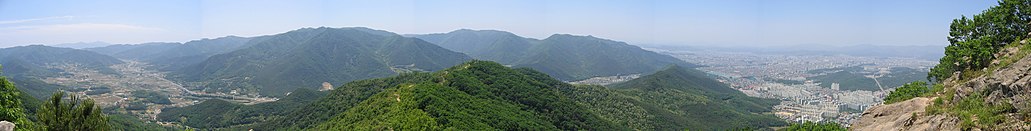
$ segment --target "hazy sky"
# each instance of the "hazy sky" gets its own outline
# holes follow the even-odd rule
[[[895,45],[945,45],[949,21],[962,15],[973,15],[995,4],[995,1],[964,0],[811,0],[717,0],[697,1],[675,0],[611,0],[523,0],[517,1],[487,0],[419,1],[407,0],[370,0],[364,1],[311,0],[269,1],[243,0],[183,0],[151,1],[129,0],[124,1],[41,0],[0,0],[0,47],[34,44],[47,44],[100,41],[116,43],[177,42],[231,35],[244,36],[270,35],[305,27],[367,27],[405,34],[440,33],[460,29],[491,29],[509,31],[526,37],[543,38],[555,33],[589,35],[637,44],[728,45],[776,45],[821,44],[849,45],[860,44]]]

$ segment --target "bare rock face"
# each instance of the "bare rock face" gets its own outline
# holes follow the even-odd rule
[[[909,100],[887,105],[876,106],[867,110],[857,122],[852,125],[852,130],[863,131],[888,131],[911,130],[915,131],[920,130],[932,131],[945,130],[959,130],[958,126],[959,120],[953,117],[949,117],[942,115],[936,115],[926,116],[924,112],[926,107],[931,104],[932,98],[925,98],[921,97]]]
[[[333,85],[328,82],[323,82],[322,85],[322,87],[318,90],[321,91],[333,90]]]
[[[13,123],[6,121],[0,121],[0,131],[13,131],[16,125]]]

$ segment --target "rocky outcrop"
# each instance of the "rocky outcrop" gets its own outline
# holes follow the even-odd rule
[[[0,121],[0,131],[13,131],[15,127],[15,124],[7,121]]]
[[[1026,130],[1031,128],[1027,123],[1031,120],[1028,116],[1031,115],[1031,106],[1028,102],[1031,98],[1031,57],[1024,57],[1029,55],[1021,55],[1020,48],[1012,47],[1003,49],[994,55],[999,59],[995,60],[990,64],[1001,68],[994,69],[990,68],[982,69],[987,73],[980,76],[963,80],[957,78],[958,74],[942,82],[946,89],[955,91],[952,98],[942,100],[944,105],[953,105],[973,95],[979,95],[983,97],[985,106],[1012,106],[1012,110],[1002,111],[1003,122],[995,125],[981,125],[973,127],[973,130],[985,129],[990,130]],[[935,98],[927,98],[921,97],[905,101],[886,105],[879,105],[867,110],[856,123],[852,125],[852,130],[876,130],[880,131],[889,130],[960,130],[960,117],[952,116],[948,113],[930,114],[924,112]],[[1005,61],[1011,57],[1023,57],[1014,61]],[[1028,44],[1026,40],[1019,43],[1018,47]]]
[[[912,131],[927,131],[950,130],[959,130],[958,126],[959,120],[955,118],[942,115],[933,115],[927,116],[925,112],[925,108],[930,105],[933,98],[925,98],[921,97],[893,104],[876,106],[867,110],[863,115],[862,119],[851,125],[853,130],[866,131],[897,131],[901,130]]]

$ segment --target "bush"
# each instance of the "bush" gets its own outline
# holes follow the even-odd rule
[[[18,125],[16,130],[23,130],[28,129],[25,127],[31,127],[31,123],[25,113],[26,111],[22,104],[23,104],[21,91],[16,88],[13,83],[9,81],[4,77],[0,75],[0,121],[7,121],[12,122]]]
[[[908,83],[898,88],[891,92],[888,96],[884,98],[884,104],[889,104],[903,101],[911,99],[917,97],[922,96],[932,91],[928,88],[926,83],[921,81],[914,82]]]

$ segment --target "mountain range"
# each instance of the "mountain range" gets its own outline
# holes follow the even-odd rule
[[[0,64],[4,65],[4,75],[27,85],[18,85],[19,89],[45,96],[63,88],[40,81],[45,77],[59,75],[63,71],[50,67],[58,65],[74,65],[101,72],[115,73],[110,67],[126,60],[150,64],[152,69],[170,72],[166,77],[190,89],[208,92],[239,92],[284,98],[277,101],[252,105],[245,105],[214,99],[190,106],[164,109],[158,119],[201,129],[324,130],[355,129],[383,130],[392,129],[525,130],[669,130],[692,129],[709,130],[771,127],[785,124],[767,113],[776,101],[749,97],[691,68],[692,64],[621,42],[588,36],[557,34],[541,40],[522,37],[507,32],[488,30],[459,30],[444,34],[413,35],[405,36],[385,31],[366,28],[301,28],[300,29],[278,34],[252,37],[231,36],[180,43],[150,43],[77,49],[40,46],[28,46],[0,49]],[[563,82],[601,76],[625,75],[627,74],[648,74],[638,79],[609,86],[567,84]],[[343,84],[328,92],[314,91],[324,83]]]
[[[179,75],[177,79],[193,83],[188,85],[201,87],[207,90],[225,91],[240,89],[246,92],[259,92],[264,95],[280,95],[298,88],[316,89],[324,82],[339,84],[355,80],[391,76],[400,72],[413,71],[435,71],[472,59],[464,54],[453,52],[418,39],[401,36],[393,33],[365,28],[324,28],[306,28],[269,36],[259,41],[248,42],[244,48],[222,54],[215,55],[197,64],[172,72]]]
[[[634,74],[645,74],[654,72],[671,65],[692,67],[695,66],[673,57],[645,50],[638,47],[621,42],[588,36],[582,36],[563,34],[557,34],[540,40],[518,36],[508,32],[492,30],[473,30],[463,29],[447,33],[419,35],[410,35],[436,44],[448,49],[468,54],[474,58],[494,61],[514,67],[528,67],[545,73],[560,80],[567,81],[581,80],[593,77],[612,76]]]

